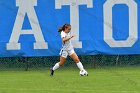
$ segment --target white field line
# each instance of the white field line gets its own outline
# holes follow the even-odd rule
[[[0,88],[0,90],[10,90],[23,91],[23,90],[26,91],[89,91],[94,92],[101,91],[103,93],[105,91],[103,90],[95,90],[87,89],[81,90],[71,89],[73,90],[69,89],[64,90],[62,89],[36,89],[38,88],[34,89],[30,89],[20,88]],[[127,93],[131,92],[136,93],[140,93],[137,91],[106,91],[109,93]]]

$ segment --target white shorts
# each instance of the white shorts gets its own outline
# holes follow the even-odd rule
[[[67,58],[68,54],[70,56],[74,53],[75,53],[74,49],[70,50],[64,50],[62,48],[59,54],[61,54],[59,55],[65,58]]]

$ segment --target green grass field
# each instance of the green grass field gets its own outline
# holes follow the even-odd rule
[[[78,69],[74,69],[70,68],[71,69],[65,69],[57,70],[54,77],[50,77],[49,74],[49,70],[42,70],[18,71],[0,71],[0,93],[140,93],[140,68],[138,67],[127,67],[117,68],[113,67],[115,68],[89,69],[87,69],[89,73],[89,76],[87,77],[83,77],[79,76],[79,72]]]

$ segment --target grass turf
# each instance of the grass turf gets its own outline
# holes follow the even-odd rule
[[[112,68],[92,69],[87,69],[89,73],[89,76],[87,77],[83,77],[79,76],[79,72],[78,69],[74,69],[70,68],[71,69],[65,69],[57,70],[54,77],[50,77],[49,74],[49,70],[28,71],[0,71],[0,93],[140,93],[140,68],[138,67],[127,67],[123,68]]]

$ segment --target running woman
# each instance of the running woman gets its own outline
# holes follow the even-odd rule
[[[75,37],[75,35],[71,35],[70,33],[71,29],[71,25],[69,24],[65,24],[60,28],[59,28],[58,32],[60,32],[61,33],[62,45],[63,43],[62,48],[60,52],[60,61],[54,65],[54,67],[50,69],[51,73],[50,76],[53,76],[54,75],[54,71],[64,64],[68,55],[72,58],[77,65],[77,66],[80,70],[80,71],[84,70],[84,68],[77,55],[75,52],[71,42],[71,39]]]

